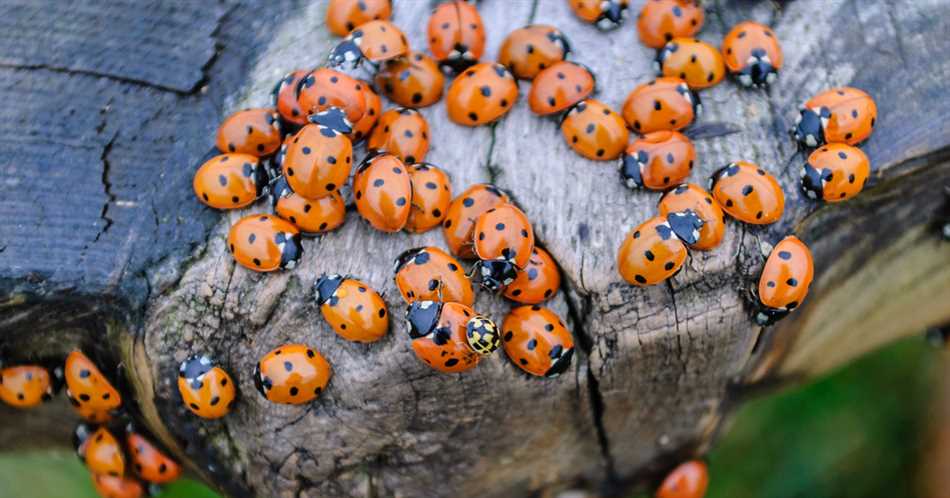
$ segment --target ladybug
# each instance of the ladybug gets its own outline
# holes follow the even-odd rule
[[[570,366],[574,351],[574,344],[572,336],[558,315],[549,309],[538,305],[527,305],[514,308],[505,318],[502,325],[504,350],[509,359],[522,370],[534,376],[555,377],[567,370]]]
[[[307,199],[317,199],[335,192],[347,181],[351,167],[353,154],[351,141],[345,134],[350,130],[340,109],[332,108],[313,116],[314,123],[306,125],[295,134],[281,160],[283,174],[292,190]]]
[[[561,132],[569,146],[580,155],[591,160],[609,160],[616,159],[623,151],[629,137],[629,132],[622,117],[605,104],[593,99],[589,99],[580,102],[569,110],[561,124]]]
[[[650,48],[659,49],[674,38],[693,37],[700,31],[704,22],[704,11],[697,0],[654,0],[645,3],[638,17],[637,28],[641,43]]]
[[[207,419],[218,419],[228,414],[232,409],[236,399],[236,387],[230,375],[222,368],[216,365],[207,355],[191,355],[179,365],[178,386],[179,392],[186,407],[197,416]]]
[[[74,350],[67,355],[65,363],[64,376],[67,387],[66,394],[75,408],[88,420],[94,422],[100,422],[108,418],[105,414],[117,409],[122,405],[122,398],[120,394],[87,356],[80,351]]]
[[[577,17],[584,21],[595,25],[598,29],[605,30],[610,30],[619,27],[627,17],[627,11],[629,4],[629,0],[567,0],[570,6]]]
[[[355,28],[373,20],[390,20],[392,9],[390,0],[331,0],[327,8],[325,23],[329,31],[334,34],[342,37],[347,35]]]
[[[559,289],[561,280],[560,273],[555,262],[548,252],[539,247],[535,246],[527,265],[504,290],[504,296],[513,301],[523,304],[538,304],[554,296]]]
[[[790,312],[801,305],[807,294],[814,275],[814,266],[812,254],[808,247],[795,236],[789,235],[775,245],[767,259],[758,283],[758,298],[761,305],[755,317],[757,323],[764,326],[769,325],[783,318]]]
[[[317,398],[326,387],[332,375],[332,370],[329,364],[320,353],[303,344],[288,344],[279,347],[264,355],[256,365],[253,376],[257,389],[268,401],[281,404],[305,404]]]
[[[463,0],[452,0],[438,5],[430,17],[427,30],[430,51],[446,71],[452,73],[458,73],[478,62],[484,52],[486,35],[482,19],[475,6]]]
[[[501,342],[499,333],[496,324],[486,317],[481,315],[476,315],[470,319],[466,325],[466,338],[469,348],[476,353],[480,355],[488,355],[497,350]]]
[[[181,468],[177,462],[169,457],[142,435],[136,432],[131,424],[127,427],[126,446],[136,473],[144,480],[152,483],[161,484],[168,483],[176,480],[181,475]]]
[[[811,153],[801,172],[801,184],[804,191],[809,198],[822,200],[833,203],[843,201],[857,196],[866,184],[870,173],[870,162],[866,155],[858,148],[842,143],[830,143]]]
[[[268,272],[280,269],[294,269],[303,251],[300,233],[296,226],[275,216],[264,214],[252,214],[239,219],[230,229],[227,242],[231,253],[236,261],[246,268],[260,272]]]
[[[367,146],[369,150],[376,150],[389,153],[397,157],[406,164],[412,164],[423,161],[429,148],[428,124],[425,118],[416,110],[409,108],[398,108],[388,110],[380,116],[378,125],[369,138]]]
[[[547,25],[530,25],[512,31],[505,39],[499,51],[498,62],[508,68],[516,78],[523,80],[531,80],[542,70],[558,62],[565,60],[570,50],[569,40],[557,28]]]
[[[333,50],[328,58],[328,65],[332,67],[341,66],[348,62],[353,69],[358,66],[362,61],[367,60],[374,69],[382,62],[406,55],[409,51],[409,44],[403,32],[394,24],[385,20],[375,20],[362,24],[350,32]]]
[[[683,182],[689,175],[694,165],[696,152],[692,142],[684,135],[675,131],[656,131],[644,135],[636,140],[627,147],[619,163],[621,181],[630,189],[647,188],[653,190],[663,190]]]
[[[294,70],[283,76],[277,83],[273,89],[271,94],[272,100],[272,105],[276,110],[281,119],[285,122],[297,126],[301,126],[306,124],[306,116],[299,104],[297,96],[297,87],[301,82],[309,73],[304,70]]]
[[[444,238],[449,249],[453,254],[463,259],[476,259],[473,242],[473,232],[476,219],[482,214],[490,209],[510,202],[510,197],[502,190],[492,184],[475,184],[470,187],[451,202],[442,225]]]
[[[714,86],[724,78],[726,71],[722,55],[718,49],[707,43],[693,38],[674,38],[659,51],[655,63],[655,68],[659,76],[677,77],[685,81],[691,89],[702,89]]]
[[[702,107],[699,98],[682,79],[662,77],[655,80],[638,86],[628,95],[623,106],[622,113],[625,121],[632,130],[641,134],[665,130],[679,130],[691,124]]]
[[[366,106],[366,110],[361,118],[352,126],[352,130],[349,135],[354,143],[358,142],[363,139],[369,137],[377,122],[381,113],[381,100],[378,94],[375,93],[367,82],[361,81],[362,92]]]
[[[278,114],[271,109],[258,108],[239,111],[231,115],[222,122],[217,131],[216,146],[222,153],[233,153],[246,154],[259,157],[273,154],[281,146],[281,135]]]
[[[324,318],[338,335],[349,341],[368,343],[377,341],[387,333],[389,326],[389,318],[385,302],[376,291],[361,281],[334,274],[330,275],[324,274],[314,284],[316,301]]]
[[[196,195],[203,204],[216,209],[235,209],[245,207],[251,204],[264,194],[269,178],[266,170],[258,158],[252,155],[235,153],[215,156],[205,162],[197,171],[193,179],[193,188]]]
[[[474,301],[474,295],[472,285],[464,269],[456,259],[437,247],[418,247],[403,252],[396,258],[394,269],[394,281],[404,300],[409,304],[419,300],[450,302],[456,302],[471,307]]]
[[[449,88],[446,102],[449,118],[457,124],[465,126],[477,126],[491,123],[499,119],[507,113],[518,99],[519,93],[517,82],[507,68],[497,63],[481,63],[469,68],[453,81]]]
[[[863,91],[852,87],[843,87],[827,90],[817,95],[803,104],[792,135],[801,144],[808,147],[818,147],[826,143],[845,143],[849,145],[856,145],[869,137],[876,123],[877,108],[873,98]]]
[[[375,155],[369,155],[361,164],[354,177],[353,188],[357,210],[363,218],[378,230],[386,232],[397,232],[405,226],[410,215],[412,194],[411,180],[403,162],[391,154],[379,153]]]
[[[411,52],[408,56],[387,61],[375,77],[376,84],[390,100],[403,107],[418,108],[426,107],[434,104],[440,100],[442,96],[445,78],[434,60],[423,52]]]
[[[441,169],[429,163],[421,163],[408,166],[412,188],[412,208],[405,229],[410,232],[421,233],[429,230],[439,225],[446,216],[451,200],[451,187],[448,175]]]
[[[315,200],[306,199],[291,190],[284,176],[280,176],[273,186],[273,204],[275,212],[279,217],[290,222],[304,234],[316,234],[325,233],[339,228],[345,222],[346,208],[342,196],[337,192],[332,192],[328,195]]]
[[[477,264],[482,286],[495,293],[514,281],[518,271],[526,267],[534,247],[534,236],[532,227],[526,215],[518,208],[511,204],[504,204],[488,210],[476,219],[473,232],[475,253],[479,260]]]
[[[118,477],[124,475],[126,463],[123,451],[119,443],[108,429],[101,427],[84,439],[80,439],[77,451],[87,467],[93,474],[104,474]],[[82,437],[81,432],[77,430],[77,436]]]
[[[623,242],[618,253],[617,265],[620,275],[631,285],[640,286],[655,285],[668,279],[677,273],[686,259],[687,253],[686,245],[692,245],[698,241],[703,222],[692,210],[673,212],[666,216],[654,216],[630,232]]]
[[[468,306],[454,302],[443,303],[435,301],[421,300],[411,303],[406,313],[407,328],[413,350],[419,359],[434,369],[446,373],[456,373],[469,370],[477,366],[481,356],[468,345],[467,330],[470,321],[474,318],[484,319]]]
[[[731,29],[724,39],[722,49],[725,64],[730,73],[734,75],[742,85],[748,87],[755,85],[761,87],[773,84],[783,64],[783,53],[780,45],[772,30],[768,27],[759,23],[751,21],[746,21],[738,24]]]
[[[104,498],[139,498],[144,495],[144,491],[140,482],[132,478],[119,477],[115,476],[98,474],[91,474],[94,487],[98,494]]]
[[[743,161],[736,161],[718,170],[712,175],[711,186],[711,193],[729,215],[743,222],[757,225],[774,223],[780,219],[784,209],[784,193],[776,179],[755,164]]]
[[[332,107],[336,107],[344,110],[348,123],[357,123],[367,111],[367,105],[364,89],[364,84],[358,80],[336,70],[324,68],[318,68],[310,73],[297,84],[296,91],[297,100],[301,110],[308,116],[328,109]]]
[[[566,61],[560,61],[541,71],[537,74],[532,83],[528,98],[530,110],[539,115],[548,115],[557,113],[567,109],[590,96],[595,91],[595,82],[593,74],[585,67],[577,63]]]
[[[663,481],[656,493],[656,498],[704,498],[708,484],[708,471],[705,463],[697,460],[692,460],[681,464],[672,470]]]
[[[22,409],[34,407],[52,398],[56,378],[45,367],[37,365],[22,365],[3,368],[0,372],[0,400],[11,406]]]
[[[703,223],[698,240],[694,243],[690,244],[690,248],[700,250],[710,250],[718,246],[724,237],[725,229],[725,215],[720,205],[708,192],[698,185],[690,183],[680,185],[673,189],[666,192],[660,199],[658,206],[659,214],[663,216],[668,216],[672,213],[690,210],[698,216]]]

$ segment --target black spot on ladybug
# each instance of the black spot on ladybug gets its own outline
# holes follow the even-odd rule
[[[756,219],[761,219],[763,216],[763,211],[758,211],[756,215]]]
[[[383,186],[385,182],[384,181],[383,179],[377,179],[373,182],[373,186],[378,187],[379,187]]]
[[[552,96],[548,98],[548,102],[550,106],[552,106],[556,105],[556,98]]]
[[[713,81],[715,77],[715,73],[714,72],[710,72],[707,77],[707,82],[711,82]]]
[[[746,196],[750,195],[753,191],[753,187],[750,185],[745,185],[742,190],[742,195]]]
[[[253,262],[255,265],[256,266],[261,266],[261,262],[260,259],[254,257]]]
[[[783,260],[787,260],[791,259],[791,253],[783,250],[778,253],[778,256]]]
[[[189,405],[193,410],[198,411],[200,410],[200,407],[195,403],[190,403],[190,405]]]
[[[498,223],[495,227],[497,231],[502,231],[505,229],[505,225],[502,223]]]
[[[398,174],[402,174],[402,172],[401,168],[398,167],[394,167],[393,170],[394,173],[398,175]]]
[[[766,285],[770,288],[774,288],[776,285],[777,284],[773,281],[768,281]]]
[[[470,112],[468,115],[469,119],[472,121],[477,121],[478,119],[478,117],[476,113],[474,112]]]
[[[463,206],[466,207],[470,207],[474,204],[474,200],[471,198],[467,198],[463,199]]]
[[[428,289],[429,291],[433,291],[437,289],[440,285],[440,281],[436,279],[431,279],[428,284]]]
[[[386,311],[384,308],[380,308],[378,312],[378,316],[381,318],[382,318],[386,315]]]
[[[641,275],[637,274],[636,276],[635,274],[635,279],[638,283],[643,284],[644,284],[648,281]]]
[[[407,202],[405,197],[401,197],[396,200],[395,204],[400,207],[405,205],[406,203]]]
[[[639,121],[637,120],[635,120],[633,125],[636,130],[640,130],[641,129],[641,125]]]
[[[290,176],[294,176],[294,172],[293,168],[288,168],[287,171],[287,175]]]
[[[796,287],[798,283],[797,279],[793,278],[790,278],[786,280],[786,284],[792,287]]]
[[[648,250],[646,250],[645,253],[645,257],[646,257],[648,261],[653,261],[655,258],[655,256],[652,251]]]
[[[537,269],[535,268],[529,268],[527,272],[528,277],[529,281],[533,281],[537,278],[539,273]]]
[[[848,140],[850,140],[853,136],[853,134],[852,133],[848,133],[845,135],[845,139]]]
[[[283,365],[286,371],[289,372],[293,371],[293,364],[289,361],[285,361]]]
[[[733,202],[731,199],[727,199],[725,205],[727,207],[731,207],[733,206]]]
[[[82,369],[81,371],[80,369],[79,376],[81,378],[88,378],[91,374],[91,372],[90,371],[86,369]]]
[[[335,184],[331,183],[327,183],[325,187],[326,190],[329,191],[334,191],[336,188]]]
[[[676,265],[672,262],[668,262],[664,265],[664,269],[667,271],[668,271],[672,270],[675,266]]]

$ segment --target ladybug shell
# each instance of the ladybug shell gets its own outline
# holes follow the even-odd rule
[[[502,324],[504,349],[509,359],[520,368],[531,375],[553,377],[567,370],[571,362],[574,346],[573,339],[560,317],[548,308],[537,305],[516,307],[506,316]]]
[[[267,272],[285,268],[289,269],[294,267],[302,252],[299,231],[294,225],[275,216],[260,214],[251,214],[240,219],[231,227],[228,237],[229,248],[235,260],[246,268],[261,272]]]
[[[370,137],[367,146],[371,150],[377,150],[389,153],[397,157],[406,164],[412,164],[423,161],[429,147],[428,132],[429,128],[426,119],[416,110],[407,108],[389,109],[380,116],[378,125]]]
[[[309,73],[303,70],[295,70],[282,77],[275,87],[272,93],[272,103],[283,120],[298,126],[301,126],[307,123],[306,114],[302,111],[297,98],[297,88],[300,83]]]
[[[318,199],[334,192],[347,181],[352,163],[352,144],[349,138],[329,128],[314,124],[309,124],[300,129],[289,144],[282,161],[282,171],[288,183],[295,193],[309,199]]]
[[[274,208],[277,215],[291,223],[302,232],[308,234],[326,233],[340,227],[345,222],[346,208],[342,197],[338,192],[333,192],[329,195],[316,200],[306,199],[295,193],[292,192],[278,199]]]
[[[235,209],[248,206],[261,196],[267,181],[267,174],[258,158],[247,154],[222,154],[211,158],[200,166],[193,179],[193,188],[198,198],[203,204],[216,209]]]
[[[609,30],[617,27],[622,23],[626,16],[626,9],[628,8],[629,0],[569,0],[568,2],[574,13],[577,17],[584,21],[595,25],[602,30]]]
[[[858,148],[842,143],[832,143],[824,146],[811,153],[802,171],[802,186],[807,195],[812,198],[820,198],[831,203],[843,201],[854,197],[860,193],[867,181],[870,171],[870,164],[866,155]]]
[[[53,391],[52,381],[48,369],[35,365],[24,365],[4,368],[0,372],[0,400],[11,406],[18,408],[28,408],[36,406],[51,398]]]
[[[332,375],[331,367],[320,353],[302,344],[288,344],[277,348],[266,354],[256,365],[253,379],[258,389],[265,398],[273,403],[298,405],[307,403],[317,398],[326,387]]]
[[[722,49],[725,64],[730,73],[735,74],[742,85],[747,86],[755,85],[760,86],[772,83],[775,79],[777,72],[782,67],[784,58],[781,47],[773,32],[769,27],[753,21],[746,21],[738,24],[731,29],[724,39]]]
[[[703,222],[698,241],[688,247],[700,250],[709,250],[718,246],[724,237],[725,229],[725,216],[721,207],[706,190],[695,184],[690,183],[680,185],[664,194],[659,201],[658,208],[660,215],[666,216],[674,212],[681,212],[688,209],[693,211]]]
[[[431,301],[456,302],[468,306],[473,306],[474,294],[471,282],[467,276],[465,270],[457,260],[439,248],[433,247],[423,247],[407,250],[397,258],[394,277],[395,283],[405,301],[410,304],[416,301]]]
[[[663,481],[656,493],[656,498],[704,498],[708,484],[708,471],[705,462],[694,460],[681,464],[671,471]]]
[[[641,286],[654,285],[664,281],[676,274],[687,257],[687,249],[683,242],[674,234],[666,216],[654,216],[630,232],[623,242],[618,253],[617,266],[620,274],[630,285]]]
[[[689,175],[692,170],[697,153],[692,143],[685,135],[675,131],[657,131],[646,134],[632,143],[627,148],[621,161],[621,177],[629,188],[646,188],[654,190],[662,190],[683,182]]]
[[[654,0],[645,3],[638,17],[637,28],[640,40],[645,46],[656,49],[660,49],[668,42],[675,38],[695,36],[703,26],[704,20],[704,12],[698,1],[690,0]]]
[[[804,107],[813,111],[817,111],[824,107],[831,113],[823,127],[824,143],[845,143],[851,145],[856,145],[869,137],[876,123],[877,109],[875,102],[868,94],[861,90],[850,87],[844,87],[828,90],[817,95],[805,103]]]
[[[332,107],[337,107],[343,109],[349,122],[357,124],[367,110],[367,106],[363,90],[363,84],[357,80],[339,71],[325,68],[318,68],[310,73],[300,83],[297,88],[297,98],[301,110],[308,115],[314,114]]]
[[[475,259],[473,240],[473,232],[476,218],[488,210],[509,202],[509,196],[496,186],[489,184],[475,184],[454,199],[449,206],[445,219],[442,224],[444,237],[450,251],[455,255],[463,259]]]
[[[134,432],[127,435],[126,442],[131,461],[136,472],[141,478],[149,482],[159,484],[167,483],[175,480],[181,475],[181,468],[175,461],[167,456],[144,437]]]
[[[504,296],[513,301],[523,304],[538,304],[554,296],[559,289],[561,280],[560,273],[555,262],[548,252],[541,248],[536,246],[533,250],[528,264],[523,271],[518,272],[516,279],[504,289]]]
[[[516,80],[503,65],[492,63],[480,63],[468,69],[453,81],[449,88],[446,102],[449,118],[458,125],[475,126],[491,123],[504,116],[518,99],[519,91]]]
[[[756,165],[745,161],[737,161],[713,173],[712,195],[729,215],[742,222],[759,225],[774,223],[780,219],[784,209],[784,194],[779,184],[775,178]]]
[[[80,351],[74,350],[66,357],[64,373],[67,390],[67,394],[75,406],[98,412],[107,412],[119,408],[123,402],[119,393],[105,377],[92,361]]]
[[[88,469],[95,474],[105,474],[115,476],[122,476],[125,472],[125,459],[123,451],[115,437],[106,429],[101,427],[92,434],[83,444],[81,448],[83,458]]]
[[[178,388],[184,404],[193,414],[206,419],[218,419],[229,413],[233,406],[236,396],[236,387],[230,375],[222,368],[214,365],[213,361],[205,355],[194,355],[182,362],[179,368]]]
[[[409,165],[409,170],[412,189],[412,206],[407,224],[404,228],[408,231],[418,233],[427,231],[439,225],[446,216],[451,200],[452,193],[449,177],[442,169],[427,163]]]
[[[409,44],[403,32],[394,24],[388,21],[380,20],[374,20],[361,25],[355,30],[350,33],[351,37],[358,38],[362,32],[362,39],[358,44],[363,57],[372,62],[377,63],[406,55],[409,51]]]
[[[271,109],[249,109],[236,112],[224,120],[217,130],[216,146],[221,152],[247,154],[260,157],[269,155],[277,151],[281,144],[280,128],[277,114]]]
[[[390,154],[383,154],[371,158],[362,165],[354,177],[353,187],[357,210],[363,218],[378,230],[386,232],[396,232],[402,229],[407,223],[411,208],[412,189],[410,177],[402,161]]]
[[[692,123],[700,106],[698,98],[681,79],[665,77],[637,86],[627,97],[622,110],[622,115],[629,126],[635,131],[642,134],[664,130],[680,130]]]
[[[381,100],[378,94],[374,92],[368,83],[362,82],[361,84],[366,106],[366,110],[362,118],[353,125],[352,131],[349,135],[355,143],[369,136],[377,123],[381,112]]]
[[[560,112],[573,106],[593,93],[595,86],[595,82],[593,76],[589,70],[583,66],[572,62],[560,61],[541,71],[537,74],[532,83],[528,98],[530,110],[539,115],[548,115]]]
[[[412,52],[406,57],[390,60],[385,63],[375,77],[376,84],[390,100],[403,107],[420,108],[435,104],[442,96],[445,78],[435,61],[427,55],[421,52]]]
[[[429,302],[431,306],[437,306],[441,308],[433,330],[424,336],[412,339],[411,345],[413,350],[419,359],[434,369],[446,373],[456,373],[469,370],[476,367],[481,357],[469,347],[467,337],[467,324],[476,314],[470,307],[460,303],[448,302],[443,304],[424,301],[419,301],[414,305],[424,305]]]
[[[326,26],[331,33],[342,37],[347,35],[356,27],[373,20],[389,20],[391,15],[391,0],[331,0],[327,8],[326,19]]]
[[[377,292],[361,281],[349,278],[339,278],[334,291],[321,305],[321,312],[324,318],[331,326],[338,335],[349,341],[368,343],[377,341],[387,333],[389,326],[389,317],[385,303]]]
[[[534,245],[534,235],[530,222],[525,214],[518,208],[511,204],[503,204],[480,215],[475,222],[474,233],[475,252],[479,259],[484,261],[495,260],[502,260],[511,262],[520,269],[527,267]]]
[[[569,51],[569,45],[564,35],[555,27],[547,25],[530,25],[512,31],[505,39],[499,51],[498,62],[508,68],[516,78],[524,80],[532,80],[541,70],[565,59]]]
[[[561,125],[561,130],[565,140],[575,152],[584,157],[593,160],[609,160],[616,159],[623,151],[629,137],[629,132],[622,117],[617,113],[601,102],[593,99],[588,99],[577,104],[569,111]]]
[[[98,494],[104,498],[139,498],[143,496],[144,492],[142,485],[136,480],[132,478],[118,477],[109,475],[95,474],[91,474],[94,487]]]
[[[486,35],[481,16],[474,5],[462,0],[454,0],[439,4],[430,17],[427,30],[430,51],[443,65],[457,72],[477,62],[483,54],[486,40]]]
[[[657,56],[658,74],[669,77],[677,77],[685,81],[691,89],[702,89],[711,87],[719,83],[724,78],[726,71],[722,55],[716,47],[702,41],[690,38],[674,38],[661,49]]]
[[[808,247],[795,236],[787,236],[774,246],[764,266],[758,285],[758,293],[761,303],[767,307],[780,310],[793,310],[801,304],[807,295],[814,273],[814,267],[812,254]]]

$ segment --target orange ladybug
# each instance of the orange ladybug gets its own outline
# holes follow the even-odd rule
[[[302,70],[296,70],[287,74],[278,81],[272,92],[272,105],[277,111],[281,119],[296,126],[301,126],[306,124],[306,115],[302,110],[299,104],[297,96],[297,89],[302,80],[308,76],[309,72]]]
[[[230,229],[227,242],[234,259],[245,268],[260,272],[267,272],[283,269],[294,269],[303,251],[299,231],[296,226],[275,216],[260,214],[252,214],[239,219]]]
[[[701,103],[698,96],[692,92],[684,81],[678,78],[668,78],[664,77],[638,86],[627,96],[622,111],[623,118],[633,131],[644,134],[656,131],[669,130],[680,130],[693,122],[696,116],[701,110]]]
[[[269,180],[266,170],[257,157],[251,155],[234,153],[215,156],[205,162],[197,171],[193,179],[193,188],[198,198],[203,204],[216,209],[235,209],[248,206],[258,199],[264,192]]]
[[[877,108],[873,98],[863,91],[852,87],[842,87],[828,90],[817,95],[803,104],[793,132],[794,138],[806,147],[818,147],[826,143],[845,143],[849,145],[856,145],[869,137],[876,123]]]
[[[181,363],[179,368],[178,385],[179,392],[186,407],[197,416],[207,419],[218,419],[229,413],[233,407],[236,399],[236,387],[231,377],[223,368],[216,366],[210,358],[204,355],[192,355]]]
[[[451,0],[438,5],[430,17],[427,30],[430,50],[434,56],[447,71],[457,73],[478,62],[484,51],[486,36],[482,19],[475,6],[463,0]]]
[[[91,474],[94,487],[98,494],[104,498],[140,498],[145,494],[142,485],[136,479],[108,475],[96,474]]]
[[[161,484],[168,483],[176,480],[181,475],[181,468],[178,463],[166,455],[142,435],[134,431],[130,424],[127,428],[126,444],[128,453],[131,457],[131,462],[137,474],[144,480],[152,483]]]
[[[812,254],[808,247],[795,236],[789,235],[775,245],[766,261],[758,285],[758,296],[761,306],[755,317],[757,323],[764,326],[769,325],[782,318],[802,304],[807,294],[814,275],[814,266]]]
[[[409,166],[409,170],[412,189],[412,208],[405,229],[410,232],[421,233],[429,230],[439,225],[446,216],[452,197],[450,181],[448,175],[441,169],[428,163],[421,163]]]
[[[367,82],[361,80],[362,93],[363,93],[366,106],[366,110],[361,118],[353,125],[352,130],[349,134],[354,144],[369,136],[376,125],[381,113],[381,98],[375,93]]]
[[[712,175],[711,192],[714,198],[730,216],[742,222],[759,225],[773,223],[779,220],[784,210],[784,193],[776,179],[755,164],[743,161],[736,161],[720,169]]]
[[[352,144],[341,129],[345,130],[345,124],[326,126],[318,122],[304,126],[295,134],[281,160],[283,174],[293,191],[307,199],[318,199],[337,191],[348,179],[353,157]],[[338,108],[322,112],[329,114],[339,112]]]
[[[738,24],[731,29],[724,39],[722,47],[722,51],[725,64],[730,73],[734,75],[743,86],[765,86],[773,84],[783,64],[783,53],[780,45],[774,33],[769,27],[753,21],[746,21]]]
[[[526,215],[517,207],[509,203],[488,210],[476,218],[473,232],[475,253],[480,261],[478,265],[482,285],[487,289],[494,292],[500,290],[511,283],[517,277],[517,271],[526,268],[534,246],[534,236],[532,227]]]
[[[361,281],[335,274],[329,275],[324,274],[315,282],[316,301],[325,320],[329,323],[336,333],[346,340],[365,343],[375,342],[385,335],[389,327],[389,317],[385,303],[376,291]]]
[[[419,359],[434,369],[446,373],[456,373],[469,370],[477,366],[481,356],[468,345],[467,330],[470,323],[474,327],[477,323],[472,323],[473,318],[482,318],[466,305],[454,302],[443,303],[434,301],[421,300],[411,303],[406,313],[407,328],[413,350]],[[481,319],[477,324],[482,324]]]
[[[64,374],[67,389],[66,394],[74,406],[87,420],[95,422],[104,421],[102,415],[119,408],[123,402],[120,394],[87,356],[80,351],[74,350],[67,355],[65,363]]]
[[[687,137],[676,131],[657,131],[643,135],[627,147],[619,165],[622,182],[630,189],[646,188],[654,190],[663,190],[683,182],[692,170],[697,153],[692,143]]]
[[[467,69],[450,84],[446,102],[449,118],[457,124],[468,126],[477,126],[491,123],[499,119],[507,113],[518,99],[519,91],[517,83],[513,76],[504,66],[494,63],[481,63]]]
[[[407,224],[411,209],[410,203],[412,196],[411,179],[403,162],[391,154],[380,153],[366,157],[358,169],[353,180],[353,189],[358,213],[377,230],[388,232],[397,232]]]
[[[570,109],[561,124],[561,131],[565,140],[575,152],[584,157],[593,160],[612,160],[617,158],[623,151],[629,137],[629,132],[622,117],[606,105],[594,99],[588,99],[579,103]]]
[[[270,155],[277,151],[281,144],[281,138],[278,114],[271,109],[262,109],[249,109],[236,112],[224,120],[217,130],[216,146],[222,153],[234,153],[247,154],[260,157]]]
[[[389,153],[397,157],[406,164],[413,164],[417,162],[423,162],[429,147],[428,124],[425,118],[416,110],[409,108],[398,108],[388,110],[380,116],[378,125],[370,137],[367,146],[369,150],[375,150]]]
[[[574,350],[573,338],[558,315],[549,309],[539,305],[527,306],[515,307],[505,318],[502,325],[504,350],[509,359],[522,370],[534,376],[554,377],[566,371],[570,366]]]
[[[681,464],[671,471],[664,480],[656,492],[656,498],[704,498],[708,484],[708,470],[705,462],[694,460]]]
[[[718,246],[724,237],[725,229],[725,216],[721,207],[706,190],[695,184],[690,183],[680,185],[673,189],[666,192],[660,199],[658,207],[660,216],[668,216],[672,213],[690,210],[698,216],[703,222],[699,237],[695,243],[690,244],[690,248],[701,250],[710,250]]]
[[[280,176],[273,186],[273,204],[275,212],[281,218],[290,222],[304,234],[316,234],[325,233],[339,228],[345,222],[346,208],[342,196],[337,192],[332,192],[328,195],[315,200],[309,200],[297,194],[290,189],[285,177]]]
[[[537,74],[532,83],[528,98],[530,110],[539,115],[548,115],[557,113],[567,109],[590,96],[595,90],[595,81],[591,72],[585,67],[577,63],[566,61],[560,61],[543,70]]]
[[[331,0],[328,5],[325,22],[328,29],[331,33],[342,37],[347,35],[355,28],[373,20],[390,20],[392,8],[390,0]]]
[[[523,271],[518,272],[516,278],[505,288],[503,293],[506,298],[521,304],[537,304],[549,299],[555,295],[560,287],[561,279],[559,270],[554,260],[547,251],[535,245],[527,265]]]
[[[121,446],[111,432],[104,427],[100,427],[81,443],[79,450],[88,469],[95,474],[104,474],[118,477],[124,475],[126,462]]]
[[[629,0],[567,0],[575,15],[582,20],[595,25],[598,29],[605,30],[615,29],[621,25],[627,16],[627,11],[629,4]]]
[[[692,0],[653,0],[645,3],[638,17],[637,28],[641,43],[650,48],[659,49],[674,38],[693,37],[700,31],[704,22],[704,12],[698,1]]]
[[[699,231],[702,226],[702,221],[692,210],[671,213],[667,216],[654,216],[630,232],[623,242],[618,253],[617,265],[620,275],[631,285],[640,286],[655,285],[668,279],[677,273],[686,259],[687,253],[686,245],[695,244],[699,239]]]
[[[404,300],[409,304],[419,300],[449,302],[455,302],[471,307],[474,301],[474,294],[471,282],[461,264],[453,257],[437,247],[420,247],[406,250],[396,258],[394,281]]]
[[[34,407],[52,398],[54,387],[54,378],[46,368],[38,365],[21,365],[3,368],[0,372],[0,400],[11,406],[22,409]]]
[[[512,31],[504,40],[499,51],[498,62],[508,68],[516,78],[523,80],[531,80],[542,70],[565,59],[570,50],[570,45],[567,39],[557,28],[547,25],[530,25]]]
[[[358,26],[347,35],[333,50],[328,58],[328,65],[332,67],[339,66],[349,63],[351,67],[356,68],[364,59],[375,67],[382,62],[406,55],[409,51],[409,43],[404,33],[394,23],[384,20],[373,20]]]
[[[444,84],[444,77],[435,61],[427,55],[421,52],[411,52],[408,56],[386,61],[375,77],[376,84],[390,100],[403,107],[420,108],[435,104],[442,96]]]
[[[820,199],[831,203],[843,201],[857,196],[861,191],[866,183],[870,173],[870,162],[866,155],[858,148],[843,143],[832,143],[824,146],[811,153],[801,172],[801,185],[807,196],[813,199]]]
[[[722,55],[718,49],[707,43],[699,40],[688,38],[674,38],[659,51],[655,62],[658,75],[669,77],[677,77],[685,81],[691,89],[702,89],[714,86],[724,79],[726,71]]]
[[[253,376],[256,388],[268,401],[281,404],[305,404],[317,398],[327,386],[332,375],[332,370],[329,364],[319,352],[303,344],[288,344],[279,347],[268,353],[256,364]]]
[[[367,104],[364,91],[364,85],[358,80],[336,70],[324,68],[318,68],[301,80],[296,89],[298,103],[301,110],[307,115],[315,114],[333,107],[343,109],[349,124],[357,123],[367,111]]]
[[[455,255],[463,259],[475,259],[473,240],[473,232],[476,219],[482,214],[490,209],[510,202],[509,196],[496,186],[489,184],[475,184],[454,199],[449,206],[445,219],[442,223],[444,237],[449,250]]]

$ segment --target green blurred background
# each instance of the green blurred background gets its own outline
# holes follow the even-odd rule
[[[946,353],[940,353],[921,339],[909,339],[866,357],[819,381],[746,403],[732,421],[731,426],[709,456],[711,479],[709,498],[791,498],[908,497],[935,498],[921,494],[921,482],[935,414],[934,403],[950,358]],[[86,471],[71,453],[0,454],[0,498],[97,498]],[[167,487],[160,496],[171,498],[213,498],[218,496],[199,484],[185,480]]]

